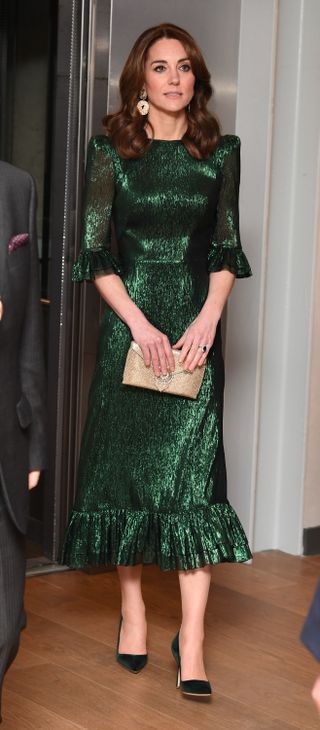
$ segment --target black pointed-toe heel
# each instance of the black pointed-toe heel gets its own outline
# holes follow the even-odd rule
[[[119,623],[118,636],[116,654],[116,658],[119,664],[129,671],[135,673],[139,673],[145,666],[147,662],[148,656],[147,654],[139,654],[137,655],[133,654],[129,654],[119,653],[120,634],[123,620],[123,618],[121,615]]]
[[[210,697],[212,693],[211,684],[206,680],[196,680],[196,679],[181,681],[181,660],[179,650],[179,631],[178,633],[172,642],[171,648],[173,656],[177,664],[177,676],[176,687],[180,689],[182,693],[191,697]]]

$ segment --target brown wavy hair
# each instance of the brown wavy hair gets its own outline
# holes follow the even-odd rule
[[[146,60],[150,47],[157,41],[164,38],[175,39],[181,42],[190,61],[192,70],[195,77],[194,95],[190,103],[190,108],[187,112],[188,127],[182,141],[191,155],[198,159],[208,158],[218,144],[220,137],[220,125],[215,116],[208,111],[207,104],[212,95],[212,88],[210,82],[210,75],[201,52],[191,35],[183,29],[173,24],[165,23],[146,29],[137,39],[124,66],[119,83],[119,87],[121,99],[121,107],[119,111],[105,116],[103,122],[108,136],[122,158],[137,158],[142,156],[153,141],[148,138],[145,128],[147,117],[141,115],[137,109],[137,103],[140,91],[144,85],[144,72]]]

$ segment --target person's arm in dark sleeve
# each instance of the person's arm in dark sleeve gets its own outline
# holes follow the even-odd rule
[[[320,660],[320,582],[319,582],[316,590],[306,619],[300,636],[301,640],[319,662]]]
[[[29,447],[29,472],[40,471],[46,466],[45,390],[45,375],[43,349],[43,327],[41,315],[39,278],[39,267],[36,228],[36,191],[33,179],[29,175],[30,187],[29,224],[30,262],[28,291],[20,351],[20,376],[22,392],[31,409],[31,422],[28,427]]]

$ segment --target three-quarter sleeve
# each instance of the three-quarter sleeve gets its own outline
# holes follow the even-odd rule
[[[113,162],[111,152],[108,148],[107,137],[101,136],[91,138],[88,149],[85,184],[81,247],[79,255],[73,266],[72,275],[73,281],[78,282],[85,280],[91,281],[97,277],[111,271],[120,275],[121,271],[118,259],[111,252],[111,222],[112,208],[115,190]]]
[[[214,229],[208,255],[208,272],[217,272],[223,270],[228,270],[238,278],[243,278],[251,276],[252,272],[248,261],[242,249],[239,228],[239,209],[238,205],[240,177],[240,138],[233,136],[229,136],[226,144],[221,150],[222,159],[221,182]]]

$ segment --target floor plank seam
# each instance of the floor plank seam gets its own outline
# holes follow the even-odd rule
[[[44,708],[46,712],[50,715],[60,721],[63,720],[67,720],[68,723],[77,730],[87,730],[83,726],[76,723],[72,720],[70,720],[59,715],[54,711],[29,697],[26,698],[18,693],[13,689],[7,688],[5,690],[5,694],[12,694],[21,701],[21,699],[26,700],[36,708],[39,707]],[[6,725],[4,716],[4,730],[5,730]]]
[[[27,613],[28,616],[33,615],[40,619],[52,622],[54,625],[62,627],[67,630],[71,631],[80,636],[84,636],[89,640],[102,644],[109,647],[111,645],[107,643],[101,639],[97,640],[94,636],[85,633],[75,628],[71,628],[69,624],[62,623],[61,621],[57,621],[51,618],[48,619],[44,614],[40,614],[32,610],[28,610]],[[27,625],[26,631],[28,631],[28,627]],[[115,634],[116,637],[116,631]]]
[[[84,679],[91,684],[111,693],[116,697],[122,699],[122,694],[120,690],[119,692],[111,687],[105,685],[98,681],[83,676],[72,669],[61,664],[52,661],[48,662],[43,666],[54,666],[73,675],[79,679]],[[152,712],[157,715],[166,719],[167,720],[172,721],[172,716],[156,708],[151,707]],[[129,701],[138,707],[145,708],[145,704],[131,696]],[[27,699],[34,704],[42,707],[47,710],[48,708],[39,701],[36,702],[28,696]],[[187,725],[183,719],[183,722],[186,726],[186,730],[190,729],[195,730],[195,728],[188,724]],[[83,730],[82,726],[75,726],[80,728],[80,730]],[[18,670],[15,671],[26,671],[22,669]],[[14,692],[14,690],[9,689],[9,691]],[[69,721],[68,718],[62,718]],[[50,710],[48,711],[52,712],[54,711]]]
[[[282,718],[267,711],[261,707],[255,707],[253,711],[257,711],[266,717],[278,722],[282,722]],[[245,702],[238,698],[236,699],[227,693],[223,692],[220,689],[219,695],[233,702],[237,702],[240,705],[245,708],[249,707],[248,703]],[[292,720],[285,719],[285,722],[297,730],[308,730],[308,728],[313,730],[312,726],[306,726],[302,729],[300,724],[295,724],[297,723],[292,724]],[[311,696],[310,698],[310,708],[311,706]],[[218,693],[215,694],[218,696]]]

